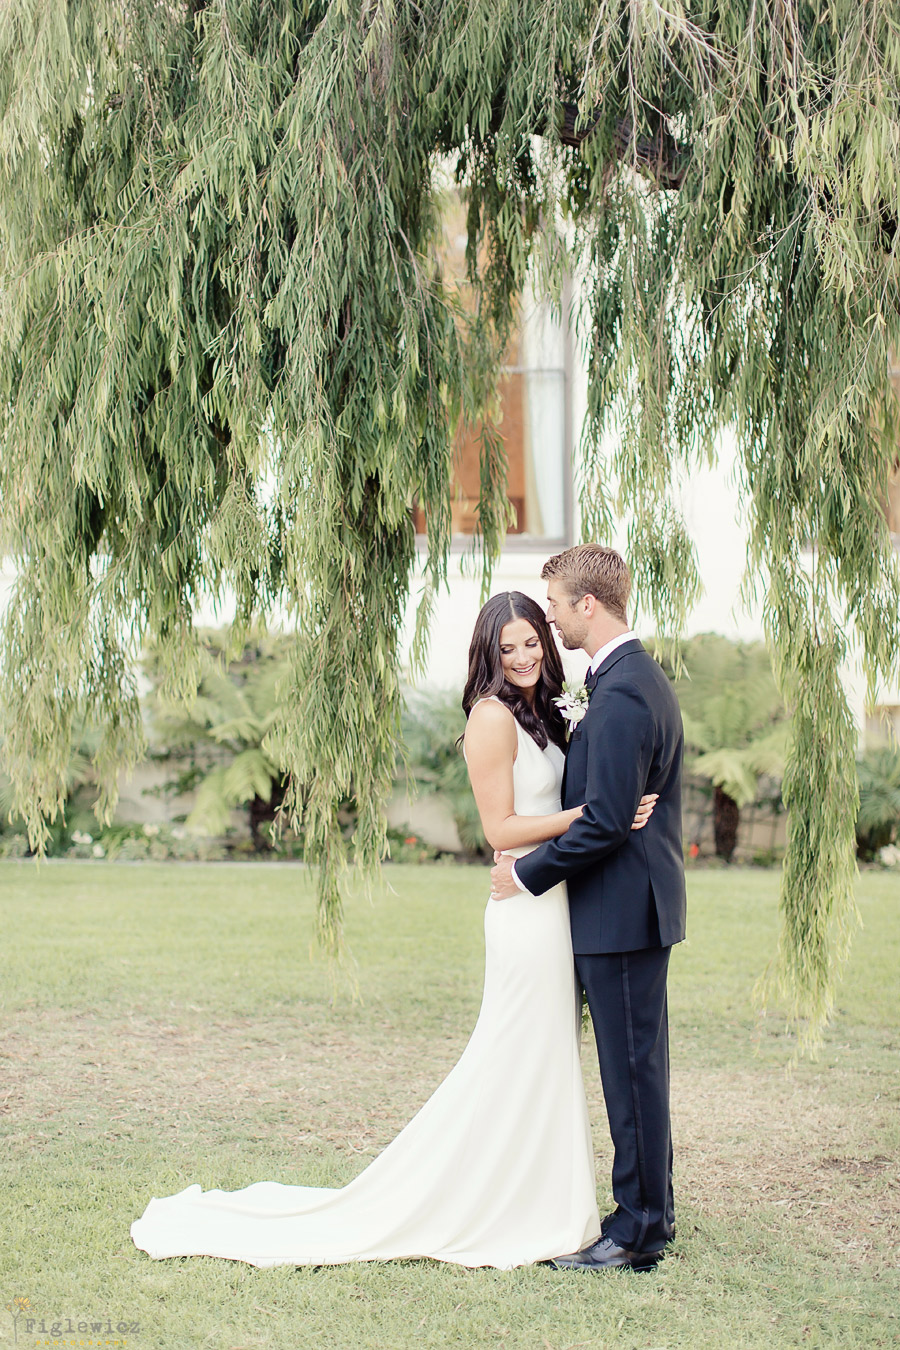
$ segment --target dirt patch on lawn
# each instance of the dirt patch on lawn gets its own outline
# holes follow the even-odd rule
[[[92,1013],[43,1012],[18,1016],[0,1037],[0,1063],[3,1067],[0,1111],[14,1139],[25,1125],[57,1121],[62,1115],[99,1123],[102,1117],[138,1125],[156,1120],[163,1127],[189,1119],[204,1128],[219,1129],[243,1122],[257,1138],[264,1128],[286,1130],[293,1143],[314,1137],[359,1152],[378,1152],[427,1098],[458,1056],[458,1044],[449,1040],[349,1034],[332,1026],[304,1025],[295,1018],[203,1023],[166,1022],[139,1016],[109,1022]]]
[[[673,1083],[673,1125],[678,1153],[677,1177],[680,1195],[700,1212],[724,1218],[745,1231],[748,1244],[760,1230],[794,1236],[798,1248],[829,1252],[855,1267],[897,1267],[900,1262],[900,1158],[883,1152],[892,1110],[886,1102],[861,1099],[849,1113],[845,1101],[833,1099],[814,1075],[788,1076],[781,1070],[753,1066],[742,1072],[695,1071]]]
[[[107,1020],[98,1013],[26,1012],[13,1019],[0,1040],[0,1115],[9,1146],[33,1149],[60,1132],[159,1139],[160,1149],[180,1137],[197,1155],[223,1139],[242,1137],[283,1154],[323,1145],[363,1161],[377,1153],[420,1107],[456,1060],[466,1037],[435,1038],[361,1026],[358,1032],[336,1027],[319,1011],[306,1019],[302,1009],[295,1015],[229,1022],[162,1020],[136,1015]],[[707,1218],[724,1222],[750,1246],[759,1245],[760,1231],[855,1266],[887,1270],[900,1262],[900,1159],[885,1150],[891,1104],[879,1100],[864,1067],[847,1064],[841,1093],[830,1093],[828,1079],[814,1073],[794,1074],[752,1062],[740,1071],[677,1068],[672,1084],[680,1231]],[[611,1156],[597,1072],[586,1047],[585,1062],[601,1196],[606,1192]],[[846,1076],[859,1075],[856,1107],[848,1112]]]

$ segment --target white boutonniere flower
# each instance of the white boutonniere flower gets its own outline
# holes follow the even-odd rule
[[[568,682],[564,682],[562,695],[553,700],[567,724],[567,737],[571,737],[573,730],[584,717],[588,709],[590,696],[589,692],[583,683],[577,686]]]

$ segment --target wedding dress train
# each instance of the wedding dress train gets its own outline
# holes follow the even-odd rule
[[[426,1257],[473,1267],[511,1268],[583,1248],[599,1237],[592,1145],[579,1057],[578,1011],[565,889],[560,886],[538,898],[525,893],[501,902],[488,901],[485,917],[486,963],[483,1002],[474,1032],[458,1063],[415,1117],[354,1181],[337,1190],[262,1181],[233,1192],[202,1191],[198,1184],[165,1199],[154,1199],[130,1230],[135,1244],[154,1258],[208,1254],[262,1267]],[[558,811],[563,755],[553,744],[543,751],[517,723],[518,750],[514,768],[516,814],[538,815]]]

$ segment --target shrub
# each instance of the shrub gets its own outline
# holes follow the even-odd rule
[[[684,721],[687,771],[707,779],[713,787],[715,849],[718,856],[730,862],[737,840],[741,809],[756,799],[762,775],[779,782],[783,773],[790,719],[775,682],[767,649],[762,642],[741,643],[713,634],[703,634],[684,644],[685,675],[674,683]]]
[[[860,801],[856,827],[857,853],[862,861],[873,861],[881,850],[892,846],[900,834],[900,749],[893,747],[882,747],[866,752],[858,762]]]
[[[445,801],[454,819],[462,847],[469,856],[486,858],[492,855],[482,831],[461,748],[457,743],[465,729],[466,721],[458,694],[448,691],[428,692],[408,691],[405,700],[402,726],[405,751],[405,773],[408,785],[419,793],[438,795]]]

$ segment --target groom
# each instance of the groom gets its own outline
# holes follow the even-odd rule
[[[592,658],[586,682],[591,702],[569,741],[562,791],[563,809],[584,804],[583,815],[563,834],[516,861],[502,854],[492,872],[492,897],[500,901],[523,889],[539,896],[561,881],[567,882],[576,970],[592,1013],[614,1156],[611,1181],[617,1209],[603,1220],[601,1240],[585,1251],[557,1258],[550,1265],[582,1269],[647,1268],[656,1264],[674,1235],[666,982],[670,947],[684,938],[685,898],[681,828],[682,725],[678,702],[666,676],[630,629],[625,615],[631,580],[626,563],[614,550],[589,542],[550,558],[541,574],[548,582],[548,617],[568,650],[581,648]],[[643,793],[660,794],[651,820],[644,831],[630,828]]]

